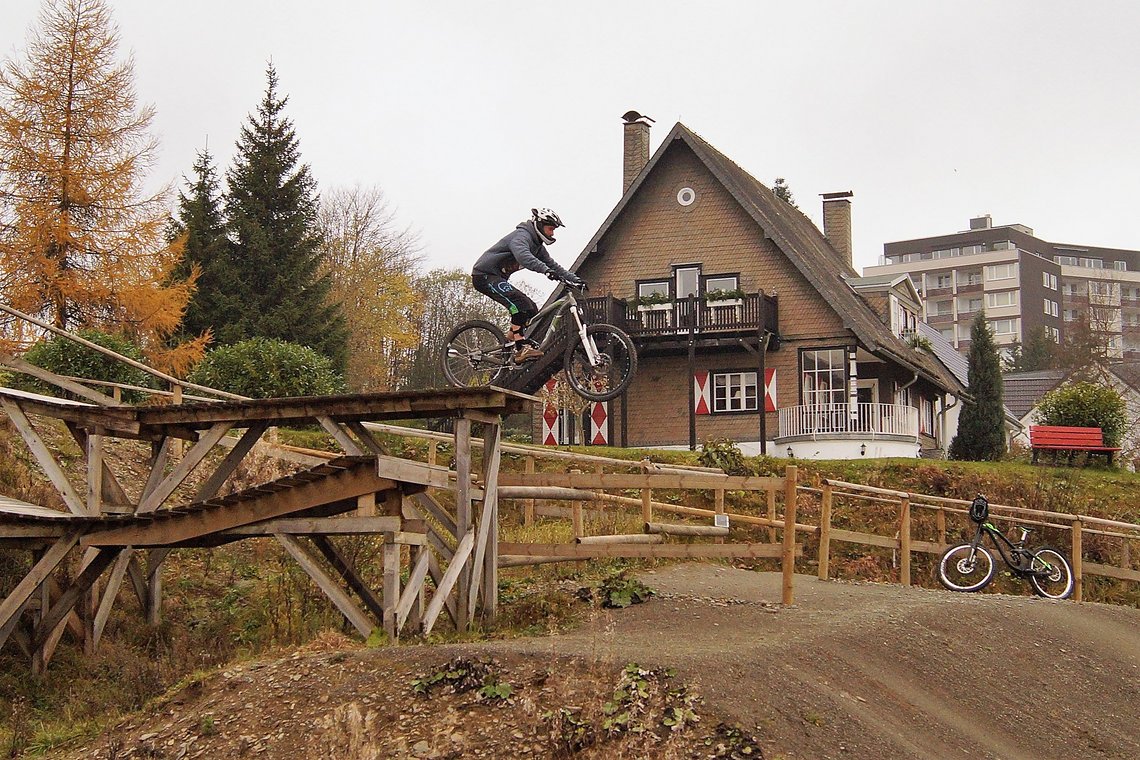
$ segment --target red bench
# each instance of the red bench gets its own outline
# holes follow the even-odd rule
[[[1032,460],[1036,464],[1039,450],[1068,451],[1070,465],[1077,451],[1083,451],[1093,454],[1105,454],[1110,465],[1114,453],[1120,451],[1120,447],[1109,447],[1104,445],[1101,428],[1036,425],[1030,427],[1030,442],[1033,453]]]

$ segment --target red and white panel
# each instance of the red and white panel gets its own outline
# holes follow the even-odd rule
[[[542,416],[541,444],[546,445],[560,445],[562,436],[562,417],[553,403],[547,402],[543,405]],[[546,384],[547,391],[553,392],[558,381],[552,378]]]
[[[589,440],[591,445],[609,445],[608,402],[595,402],[591,404],[589,416],[590,424],[590,436]]]
[[[765,412],[777,412],[776,378],[775,373],[775,368],[765,368],[764,394]]]
[[[695,402],[695,413],[698,415],[706,415],[711,413],[711,407],[710,372],[706,371],[699,371],[694,373],[694,385],[693,389]]]

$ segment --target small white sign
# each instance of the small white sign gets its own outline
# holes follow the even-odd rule
[[[729,528],[729,518],[727,514],[715,514],[714,517],[714,523],[715,527],[722,528]]]

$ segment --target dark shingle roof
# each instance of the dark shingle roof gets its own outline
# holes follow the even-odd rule
[[[1066,379],[1067,373],[1062,370],[1043,370],[1039,371],[1010,373],[1003,375],[1003,400],[1007,408],[1019,419],[1023,418],[1042,398],[1045,394],[1057,387]]]
[[[834,249],[811,220],[799,210],[776,196],[771,190],[682,124],[678,122],[571,267],[576,270],[590,254],[657,164],[679,141],[686,144],[799,271],[827,301],[867,350],[911,369],[948,392],[958,393],[964,389],[951,372],[936,359],[925,352],[912,349],[886,327],[872,308],[844,280],[860,278],[847,260]]]

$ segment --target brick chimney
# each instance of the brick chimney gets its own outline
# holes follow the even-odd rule
[[[623,182],[623,195],[647,164],[650,156],[650,144],[649,140],[650,124],[655,120],[632,110],[627,112],[622,116],[624,123]]]
[[[824,234],[832,246],[850,265],[853,261],[852,227],[851,216],[851,203],[850,198],[854,196],[852,190],[843,192],[825,193],[821,194],[823,199],[823,214]]]

